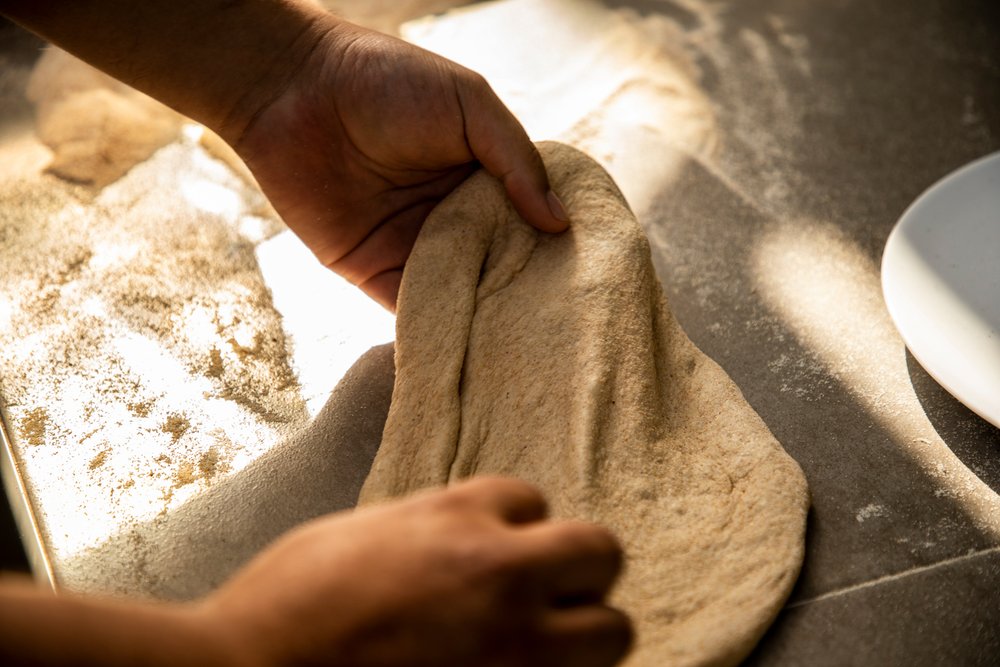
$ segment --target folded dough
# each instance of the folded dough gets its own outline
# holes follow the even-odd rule
[[[625,546],[627,566],[611,600],[634,617],[638,638],[628,666],[731,665],[745,657],[772,621],[790,591],[802,562],[808,495],[804,477],[722,369],[692,344],[671,315],[654,272],[647,240],[612,180],[596,162],[569,146],[548,143],[539,145],[554,188],[563,200],[573,222],[569,231],[558,236],[538,232],[520,220],[497,180],[482,172],[473,176],[430,214],[406,267],[398,305],[395,386],[382,444],[360,496],[364,504],[478,474],[505,474],[536,483],[550,500],[553,515],[600,522],[612,528]]]

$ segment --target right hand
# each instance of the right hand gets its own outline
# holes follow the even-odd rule
[[[620,546],[607,530],[587,523],[544,521],[546,506],[539,492],[523,482],[499,478],[480,478],[443,490],[418,494],[405,500],[314,520],[281,539],[201,604],[200,610],[249,664],[438,667],[543,666],[606,667],[619,662],[631,642],[631,625],[624,614],[603,602],[621,567]]]

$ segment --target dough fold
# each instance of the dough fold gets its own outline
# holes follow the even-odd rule
[[[511,475],[538,485],[549,499],[553,516],[594,521],[610,526],[625,546],[627,567],[611,598],[636,622],[637,642],[627,666],[735,665],[754,647],[788,596],[802,563],[808,495],[805,478],[723,370],[692,345],[670,312],[653,269],[648,241],[611,178],[591,158],[563,144],[539,144],[551,180],[574,224],[561,236],[537,232],[518,217],[497,180],[480,171],[431,212],[405,269],[398,306],[395,386],[381,446],[361,494],[361,505],[479,474]]]

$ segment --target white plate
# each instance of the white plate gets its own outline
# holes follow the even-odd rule
[[[889,237],[882,260],[882,287],[888,310],[912,355],[940,384],[965,405],[1000,428],[1000,153],[995,153],[955,171],[928,189],[906,210]]]

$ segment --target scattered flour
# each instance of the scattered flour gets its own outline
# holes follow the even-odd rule
[[[241,234],[242,223],[262,210],[262,197],[196,144],[182,141],[170,144],[101,191],[75,185],[41,174],[0,180],[0,256],[0,308],[4,321],[0,333],[0,408],[43,524],[63,527],[50,543],[66,555],[114,531],[125,520],[141,520],[165,511],[212,483],[217,474],[241,467],[264,452],[306,416],[296,378],[289,368],[286,337],[256,263],[254,242]],[[270,236],[282,228],[279,221],[259,219]]]
[[[856,515],[856,521],[859,523],[863,523],[869,519],[887,516],[887,509],[882,505],[873,503],[872,502],[859,510]]]

